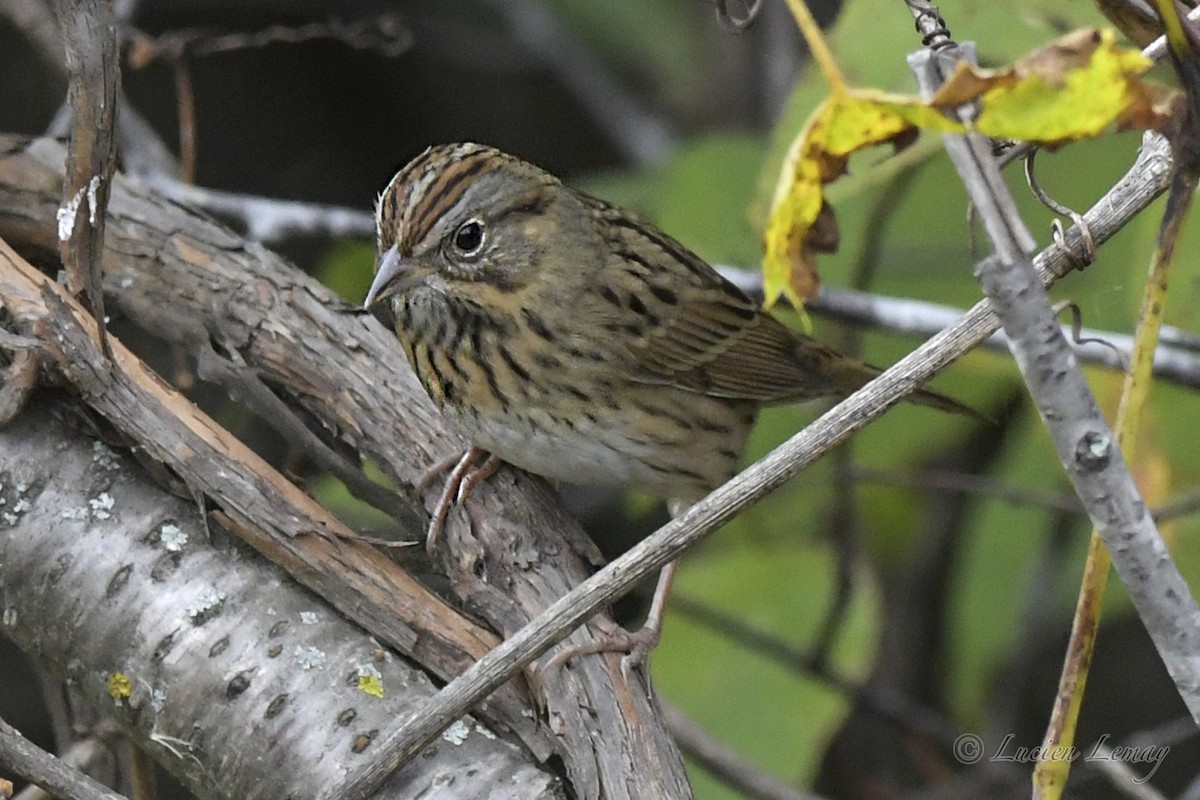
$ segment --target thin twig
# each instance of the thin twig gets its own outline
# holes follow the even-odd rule
[[[1027,505],[1051,510],[1083,513],[1083,509],[1075,495],[1069,493],[1048,491],[1004,483],[988,477],[944,470],[927,469],[890,470],[855,466],[848,476],[853,480],[939,492],[951,492],[976,495],[990,499],[1002,500],[1016,505]]]
[[[86,774],[93,769],[97,761],[112,750],[112,745],[123,736],[113,723],[105,720],[85,738],[72,742],[59,759],[68,768],[79,770],[82,774]],[[13,798],[13,800],[55,800],[52,794],[36,784],[30,784]],[[131,800],[140,800],[140,798],[131,798]]]
[[[123,169],[126,173],[143,177],[154,174],[176,176],[180,173],[178,160],[150,124],[137,112],[123,92],[119,92],[117,100],[118,109],[117,120],[118,135]]]
[[[737,12],[731,12],[729,8],[729,0],[714,0],[716,15],[719,23],[730,33],[740,34],[750,27],[755,21],[764,4],[762,0],[740,0],[741,9]]]
[[[1156,522],[1163,522],[1180,518],[1200,511],[1200,492],[1192,492],[1166,501],[1151,512]]]
[[[163,174],[141,175],[144,183],[175,202],[205,210],[213,214],[241,223],[245,228],[246,236],[268,245],[282,243],[299,234],[320,234],[335,238],[343,237],[370,238],[375,237],[375,225],[371,215],[355,209],[292,201],[278,200],[193,186]]]
[[[751,626],[733,615],[685,596],[672,597],[672,610],[683,615],[755,653],[788,669],[801,672],[814,678],[853,701],[857,709],[874,715],[900,728],[928,738],[950,752],[961,731],[948,720],[897,692],[884,688],[852,681],[834,671],[824,660],[815,658],[813,652],[793,646],[772,635]]]
[[[1050,432],[1062,462],[1101,537],[1114,556],[1114,563],[1181,696],[1195,718],[1200,722],[1200,608],[1184,582],[1140,496],[1127,465],[1060,328],[1028,253],[1033,241],[1023,223],[985,140],[980,135],[944,135],[942,139],[997,252],[982,262],[975,271],[978,279],[1010,338],[1016,360]],[[945,50],[943,60],[924,50],[910,57],[924,96],[931,95],[962,55]]]
[[[488,4],[506,19],[517,42],[530,54],[551,69],[590,113],[595,123],[603,129],[627,158],[639,164],[654,164],[662,161],[671,150],[674,136],[667,123],[625,90],[603,63],[571,36],[558,21],[549,7],[538,0],[489,0]],[[621,13],[614,7],[611,13]]]
[[[65,77],[66,73],[62,58],[62,51],[57,25],[52,11],[43,0],[0,0],[0,16],[6,19],[24,35],[26,39],[41,58],[44,64],[57,76]]]
[[[153,36],[137,29],[130,29],[127,34],[132,46],[130,61],[133,69],[139,69],[160,58],[176,61],[185,56],[200,56],[262,48],[272,44],[298,44],[321,39],[333,40],[356,49],[374,51],[387,58],[394,58],[405,52],[412,45],[412,33],[398,14],[385,13],[375,17],[349,22],[338,19],[320,21],[297,26],[273,25],[259,31],[221,34],[208,30],[184,30]]]
[[[197,168],[198,157],[196,128],[195,97],[191,76],[190,68],[185,58],[179,57],[172,64],[177,100],[177,111],[179,135],[179,179],[186,184],[194,184]]]
[[[1107,778],[1110,785],[1132,800],[1167,800],[1167,796],[1150,784],[1148,776],[1139,775],[1128,763],[1117,757],[1111,747],[1103,744],[1097,744],[1089,752],[1088,765],[1097,770]]]
[[[1006,483],[982,476],[944,470],[913,469],[909,470],[889,470],[856,466],[845,476],[852,480],[931,491],[973,494],[990,499],[1051,510],[1083,514],[1084,510],[1076,495],[1066,492],[1052,492]],[[1200,512],[1200,492],[1190,492],[1164,502],[1150,511],[1155,522],[1165,522]]]
[[[1137,788],[1148,783],[1174,745],[1197,736],[1197,727],[1190,717],[1179,717],[1151,728],[1138,731],[1122,738],[1117,749],[1129,756],[1136,755],[1137,763],[1152,764],[1153,772],[1149,772],[1144,776],[1136,776],[1123,761],[1117,769],[1107,769],[1100,759],[1090,757],[1085,760],[1083,776],[1088,777],[1098,774],[1106,779],[1115,787],[1136,800],[1159,800],[1163,796],[1155,789],[1153,795],[1139,793]],[[1089,754],[1096,753],[1108,758],[1117,752],[1107,747],[1106,739],[1096,741],[1083,751]],[[1185,790],[1175,795],[1180,800],[1196,797],[1194,793]],[[1134,754],[1129,751],[1139,751]]]
[[[126,800],[122,796],[108,789],[91,778],[70,767],[54,756],[38,747],[5,722],[0,719],[0,764],[21,778],[43,787],[61,800]]]
[[[159,800],[160,796],[158,786],[155,762],[146,752],[132,741],[127,741],[127,748],[130,765],[131,800]]]

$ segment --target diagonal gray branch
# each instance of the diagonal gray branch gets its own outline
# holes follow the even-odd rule
[[[1008,335],[1016,361],[1051,435],[1061,461],[1121,577],[1142,620],[1192,716],[1200,723],[1200,609],[1177,568],[1138,490],[1113,433],[1100,412],[1086,380],[1066,342],[1028,252],[1030,240],[985,139],[978,134],[943,136],[948,151],[997,253],[977,265],[976,276]],[[931,96],[963,55],[955,47],[936,53],[921,51],[910,58],[924,97]]]
[[[23,736],[17,730],[0,718],[0,766],[35,785],[52,792],[62,800],[126,800],[123,796],[108,789],[90,777],[45,751]]]

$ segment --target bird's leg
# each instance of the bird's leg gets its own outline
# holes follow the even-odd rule
[[[617,628],[617,632],[607,633],[594,641],[565,648],[557,653],[548,661],[543,670],[547,672],[557,668],[568,661],[579,656],[605,652],[621,652],[626,654],[621,661],[623,674],[640,665],[661,639],[662,620],[678,560],[664,566],[660,571],[649,612],[643,626],[636,631],[630,632]]]
[[[662,623],[666,602],[669,595],[678,561],[677,559],[665,565],[660,571],[649,611],[642,627],[637,631],[627,634],[630,646],[627,653],[622,660],[622,670],[624,674],[641,664],[652,650],[658,645],[661,637]]]
[[[632,632],[620,630],[614,633],[604,635],[589,643],[565,648],[548,661],[543,670],[549,671],[578,656],[603,652],[625,652],[621,665],[624,675],[641,664],[660,641],[664,612],[678,562],[677,558],[661,569],[646,620],[641,628]],[[690,507],[692,498],[676,497],[668,500],[668,510],[672,518],[678,518]]]
[[[493,454],[487,453],[486,458],[482,463],[464,476],[457,490],[454,502],[459,505],[466,499],[477,484],[487,480],[497,472],[502,464],[502,460]]]
[[[414,484],[414,492],[420,494],[434,482],[438,477],[457,464],[469,450],[463,452],[453,451],[432,464],[423,471]]]
[[[431,467],[418,482],[418,487],[428,486],[430,481],[453,463],[454,466],[444,485],[433,510],[426,536],[426,552],[432,558],[435,552],[437,542],[444,528],[447,515],[452,505],[464,501],[474,486],[494,474],[501,464],[500,460],[483,449],[472,446],[454,463],[452,459],[444,459]]]

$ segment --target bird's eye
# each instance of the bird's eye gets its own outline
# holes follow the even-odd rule
[[[453,241],[455,247],[461,254],[469,256],[477,254],[482,247],[484,239],[484,227],[481,221],[472,218],[460,226],[455,233]]]

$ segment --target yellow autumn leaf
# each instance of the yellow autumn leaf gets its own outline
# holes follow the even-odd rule
[[[838,88],[818,107],[792,145],[782,171],[765,237],[764,280],[765,305],[769,307],[783,294],[798,308],[817,293],[819,282],[813,258],[817,252],[834,252],[840,242],[834,213],[824,198],[824,185],[843,175],[850,154],[873,145],[891,143],[898,151],[912,142],[919,127],[962,132],[964,127],[916,98],[875,92]]]
[[[780,176],[764,240],[764,295],[767,308],[784,295],[797,307],[816,294],[820,282],[814,260],[816,253],[835,251],[840,241],[836,220],[824,194],[824,187],[844,173],[849,155],[874,144],[892,143],[898,151],[913,140],[919,129],[964,133],[967,128],[945,114],[964,104],[978,101],[980,109],[970,128],[992,136],[1052,146],[1069,140],[1094,136],[1111,127],[1161,128],[1170,115],[1170,96],[1165,89],[1140,79],[1153,64],[1138,51],[1116,46],[1113,31],[1082,30],[1067,35],[1002,70],[984,70],[963,62],[929,103],[915,97],[849,88],[845,83],[806,8],[797,0],[788,1],[830,85],[830,94],[809,119],[791,147]]]
[[[1051,146],[1096,135],[1112,127],[1160,128],[1168,117],[1170,103],[1167,89],[1140,79],[1154,64],[1139,51],[1116,46],[1114,31],[1087,29],[1070,33],[1003,70],[987,70],[962,62],[929,103],[938,108],[951,108],[979,99],[981,108],[972,128],[987,135]]]

